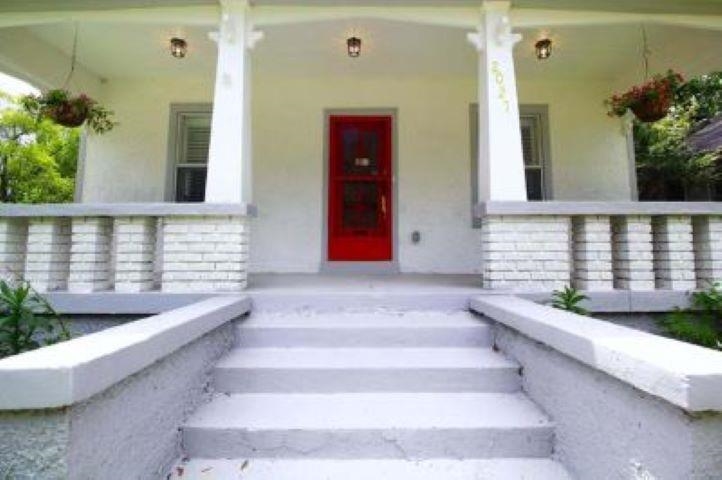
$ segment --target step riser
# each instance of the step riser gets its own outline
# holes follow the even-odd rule
[[[308,369],[255,369],[225,368],[215,370],[214,383],[216,391],[227,393],[331,393],[354,392],[497,392],[502,393],[515,392],[520,389],[521,378],[514,368],[483,369],[404,369],[390,370],[368,369],[344,369],[330,370]]]
[[[258,430],[186,428],[183,437],[184,450],[190,457],[215,458],[278,458],[387,459],[475,458],[532,457],[537,458],[548,457],[552,450],[552,429],[547,427],[517,429],[471,429],[387,430]]]
[[[462,328],[364,328],[360,329],[350,328],[246,328],[240,327],[237,331],[237,346],[254,348],[265,347],[364,348],[411,347],[489,347],[492,341],[490,328],[485,326]]]

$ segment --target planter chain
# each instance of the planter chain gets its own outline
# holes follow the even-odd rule
[[[642,23],[641,28],[643,44],[643,53],[642,51],[644,70],[644,81],[649,81],[649,67],[651,52],[648,45],[648,39],[645,25]]]
[[[70,69],[63,85],[63,89],[67,89],[67,87],[75,70],[76,65],[77,53],[78,29],[78,24],[79,23],[75,22],[74,27],[74,35],[72,48],[71,61]]]

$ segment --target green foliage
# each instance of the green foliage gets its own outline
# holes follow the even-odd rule
[[[12,106],[0,112],[0,201],[18,203],[56,203],[73,201],[73,195],[80,137],[78,129],[72,129],[61,127],[48,120],[39,121],[24,110]]]
[[[673,338],[706,347],[722,350],[722,291],[719,284],[714,284],[708,290],[694,293],[692,297],[692,309],[686,310],[677,310],[669,314],[660,320],[660,325],[666,334]]]
[[[25,111],[38,121],[49,120],[66,127],[78,127],[85,123],[94,133],[102,134],[112,130],[117,124],[113,119],[113,112],[102,106],[95,100],[84,94],[72,95],[65,89],[51,89],[40,95],[28,95],[21,97],[20,102]]]
[[[0,281],[0,358],[28,351],[69,339],[70,335],[62,320],[45,299],[41,296],[27,283],[22,283],[16,286],[12,286],[5,281]]]
[[[687,137],[700,122],[710,119],[722,113],[722,72],[716,72],[693,79],[677,88],[669,115],[660,121],[652,123],[635,122],[634,135],[640,198],[648,200],[663,200],[684,199],[675,197],[672,186],[677,185],[677,190],[717,183],[722,177],[722,152],[717,151],[705,152],[694,152],[686,142]]]
[[[563,290],[555,290],[552,294],[552,301],[551,305],[555,308],[567,311],[581,315],[589,315],[588,311],[579,305],[582,302],[589,298],[585,295],[584,295],[574,288],[566,285]]]

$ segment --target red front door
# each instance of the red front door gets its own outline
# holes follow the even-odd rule
[[[328,253],[329,261],[391,261],[393,256],[392,245],[392,118],[388,116],[330,116],[329,134],[329,152]]]

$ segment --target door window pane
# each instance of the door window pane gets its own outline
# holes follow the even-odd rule
[[[342,228],[348,230],[354,230],[356,234],[361,234],[360,230],[366,230],[377,229],[380,223],[379,186],[377,182],[343,182],[343,188],[342,215]]]
[[[378,175],[379,135],[378,131],[364,129],[356,127],[347,127],[343,129],[342,138],[343,172],[346,175]]]

